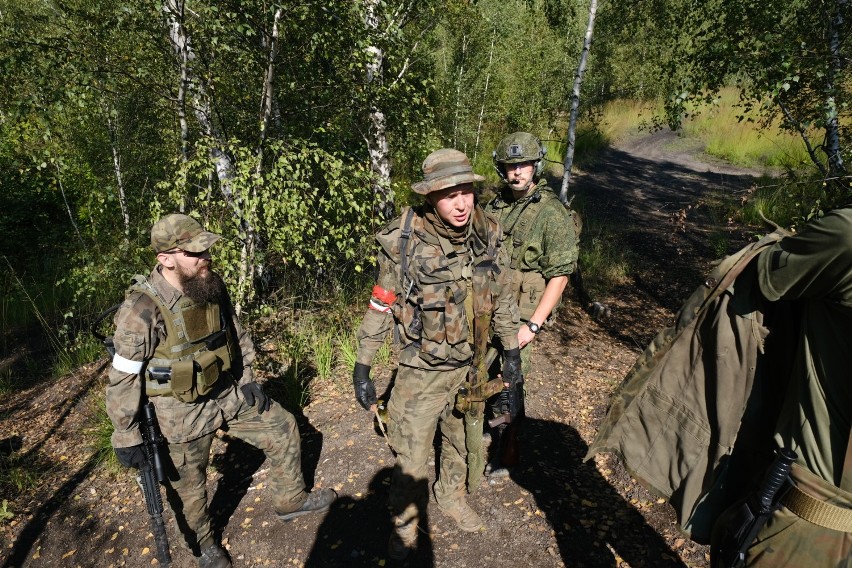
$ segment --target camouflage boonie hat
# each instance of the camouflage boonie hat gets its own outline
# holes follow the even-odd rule
[[[204,230],[198,221],[188,216],[181,214],[170,214],[162,218],[154,224],[151,230],[151,244],[155,253],[165,252],[174,249],[179,249],[191,252],[202,252],[206,250],[222,237],[220,235]]]
[[[422,165],[424,176],[423,180],[412,185],[412,189],[416,194],[424,195],[461,184],[483,181],[484,177],[474,173],[467,157],[463,152],[453,149],[440,149],[427,156]]]

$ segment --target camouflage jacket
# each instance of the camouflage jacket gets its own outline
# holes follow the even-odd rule
[[[239,385],[255,380],[252,367],[255,357],[255,350],[250,336],[241,326],[232,308],[228,306],[219,306],[231,315],[232,331],[239,341],[240,361],[234,361],[231,375],[223,375],[213,387],[212,391],[191,403],[185,403],[171,396],[159,396],[151,397],[163,435],[170,442],[183,442],[193,440],[216,430],[227,420],[235,416],[244,400],[238,392],[233,377],[240,376]],[[153,357],[157,345],[166,338],[163,318],[154,300],[143,292],[135,290],[130,292],[115,317],[116,332],[113,338],[117,356],[127,361],[141,363],[144,374],[144,364]],[[112,366],[109,372],[109,383],[106,389],[106,409],[114,427],[112,442],[114,447],[127,447],[142,443],[138,412],[145,382],[141,374],[123,372]],[[162,275],[159,266],[151,272],[148,280],[166,302],[172,306],[182,298],[182,294],[168,283]]]
[[[454,369],[469,363],[472,359],[470,305],[474,305],[476,318],[484,314],[492,314],[490,326],[508,350],[517,347],[518,314],[516,304],[512,297],[506,251],[500,245],[500,230],[496,221],[477,206],[472,215],[472,229],[466,243],[467,254],[459,254],[447,240],[437,237],[424,229],[425,220],[419,210],[412,218],[411,236],[407,244],[408,274],[402,275],[400,237],[407,210],[376,235],[379,244],[377,289],[388,291],[392,296],[377,297],[376,288],[358,334],[359,347],[356,361],[368,366],[395,322],[401,343],[400,364],[423,369],[440,370]],[[473,295],[473,303],[467,297],[470,289]]]
[[[573,218],[544,180],[541,180],[534,189],[521,199],[515,200],[511,189],[505,184],[500,193],[486,205],[486,210],[496,216],[504,233],[504,245],[511,258],[513,291],[520,307],[520,318],[526,322],[535,310],[548,280],[555,277],[571,274],[575,269],[578,256],[578,239]]]

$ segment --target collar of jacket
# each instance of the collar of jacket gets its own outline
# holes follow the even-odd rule
[[[151,286],[155,288],[158,294],[167,308],[171,310],[184,295],[169,283],[162,274],[163,266],[158,264],[152,271],[151,278]]]
[[[469,223],[469,232],[467,240],[468,247],[477,255],[487,250],[489,238],[489,226],[488,217],[484,210],[478,205],[475,205]],[[424,226],[428,222],[425,218],[423,209],[419,209],[415,218],[416,222],[412,224],[412,230],[419,240],[428,244],[440,247],[441,245],[439,237],[426,230]]]

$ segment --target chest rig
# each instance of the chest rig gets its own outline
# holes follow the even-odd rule
[[[148,396],[163,396],[170,395],[184,402],[191,402],[208,393],[223,374],[231,369],[235,347],[233,335],[219,304],[209,303],[201,305],[184,296],[172,306],[168,306],[162,297],[144,276],[136,275],[128,293],[141,292],[151,298],[159,307],[165,329],[165,337],[157,344],[152,358],[148,361],[145,376],[145,388]]]
[[[399,253],[399,288],[402,292],[392,307],[397,325],[397,335],[405,349],[417,349],[419,358],[431,364],[450,364],[463,365],[470,362],[472,354],[471,346],[476,343],[474,332],[481,327],[486,337],[493,305],[493,285],[495,271],[499,272],[496,260],[499,230],[496,223],[490,223],[481,210],[475,210],[474,227],[464,247],[455,246],[442,236],[426,235],[423,218],[410,209],[402,215],[401,230],[395,242],[389,242]],[[481,321],[484,314],[488,321]]]

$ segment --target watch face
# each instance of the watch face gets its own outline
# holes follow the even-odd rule
[[[540,329],[539,325],[532,322],[528,322],[527,324],[530,330],[534,333],[538,333]]]

